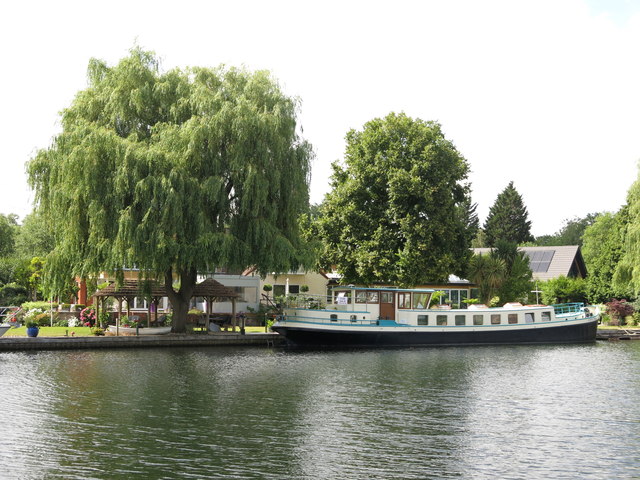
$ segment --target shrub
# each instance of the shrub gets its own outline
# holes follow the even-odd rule
[[[23,310],[28,311],[34,309],[39,309],[43,312],[47,311],[51,309],[51,303],[46,301],[37,301],[33,302],[24,302],[21,306]]]
[[[624,325],[625,321],[625,317],[632,315],[634,312],[634,308],[632,304],[623,299],[621,300],[613,299],[612,301],[606,304],[606,313],[611,316],[612,320],[612,325]]]
[[[51,320],[52,318],[50,313],[49,312],[45,312],[35,316],[33,321],[35,321],[39,327],[46,326],[50,326],[51,324]]]
[[[0,288],[0,305],[20,305],[28,299],[28,292],[26,288],[16,283],[8,283],[1,287]]]
[[[91,326],[95,325],[96,321],[96,315],[94,307],[88,307],[80,311],[80,316],[79,316],[81,324],[85,326]]]

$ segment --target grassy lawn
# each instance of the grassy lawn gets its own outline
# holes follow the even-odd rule
[[[635,330],[640,329],[640,326],[617,326],[600,324],[599,326],[598,324],[598,329],[613,330]]]
[[[88,327],[41,327],[38,336],[47,337],[52,337],[71,336],[73,331],[74,336],[87,336],[91,335],[90,328]],[[5,333],[4,337],[11,337],[15,336],[22,337],[26,337],[26,327],[21,327],[19,328],[13,328]]]
[[[40,327],[38,337],[53,337],[72,336],[72,332],[76,336],[91,336],[90,327]],[[4,335],[4,337],[26,337],[26,327],[21,327],[19,328],[13,328],[7,331]],[[265,333],[265,328],[261,326],[259,327],[250,326],[245,328],[246,333]],[[239,333],[239,328],[237,328],[235,333]]]

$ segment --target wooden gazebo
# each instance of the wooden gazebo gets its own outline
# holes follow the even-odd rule
[[[96,307],[96,315],[99,316],[100,309],[104,307],[104,301],[109,297],[113,297],[117,299],[118,303],[118,324],[122,314],[122,302],[127,301],[127,316],[131,315],[130,308],[135,297],[145,297],[151,300],[148,304],[147,321],[147,326],[150,326],[152,312],[154,315],[154,322],[158,321],[158,306],[162,297],[167,296],[165,287],[154,281],[137,280],[125,279],[122,284],[113,283],[93,294],[97,298]]]
[[[162,297],[168,296],[165,287],[157,282],[133,279],[129,279],[120,284],[114,283],[98,291],[94,295],[96,299],[96,315],[98,316],[106,298],[113,297],[118,300],[118,315],[117,320],[119,325],[122,314],[122,302],[127,301],[127,316],[130,316],[130,307],[136,297],[145,297],[151,300],[148,305],[147,326],[150,326],[152,313],[156,324],[158,319],[158,306]],[[192,297],[203,297],[206,301],[206,309],[205,326],[207,332],[209,328],[213,302],[227,299],[231,300],[232,308],[232,323],[234,332],[236,325],[236,299],[240,296],[234,290],[223,285],[211,277],[194,286]],[[242,333],[245,327],[243,317],[241,328]]]
[[[223,285],[219,282],[211,278],[207,278],[202,282],[195,285],[192,297],[203,297],[206,301],[206,312],[205,323],[206,331],[209,331],[210,319],[212,312],[212,302],[230,299],[232,306],[232,325],[233,331],[235,331],[236,325],[236,300],[240,295],[232,289]],[[241,332],[244,332],[244,318],[242,318]]]

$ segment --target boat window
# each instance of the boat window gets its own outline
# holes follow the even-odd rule
[[[428,308],[429,294],[427,293],[414,293],[413,298],[413,308],[416,309],[424,309]]]
[[[351,315],[350,318],[351,322],[356,322],[357,320],[357,316],[355,315]]]
[[[331,314],[330,316],[330,320],[333,321],[337,321],[338,316],[336,315],[338,314]]]
[[[381,303],[385,303],[390,304],[388,303],[393,303],[393,292],[381,292]]]
[[[455,325],[458,326],[464,326],[466,322],[466,316],[464,315],[455,315]]]
[[[518,322],[518,316],[519,315],[511,313],[513,314],[508,314],[508,324],[517,324]]]
[[[398,295],[398,308],[404,309],[408,309],[411,308],[411,294],[409,293],[403,292],[399,292]]]
[[[357,291],[356,294],[356,303],[358,303],[363,304],[367,302],[367,292],[363,291]]]
[[[367,302],[377,304],[378,302],[378,292],[367,292]]]
[[[525,312],[525,323],[534,323],[534,316],[533,312]]]
[[[483,325],[484,323],[484,316],[480,314],[474,314],[473,317],[473,324],[476,325]]]
[[[436,324],[439,326],[446,326],[447,324],[447,315],[437,315],[436,318]]]
[[[428,325],[428,315],[418,315],[417,318],[417,324],[420,325]]]
[[[499,314],[492,314],[491,317],[491,324],[495,325],[501,323],[501,315]]]
[[[550,321],[551,319],[551,312],[547,311],[543,311],[542,314],[542,321]]]

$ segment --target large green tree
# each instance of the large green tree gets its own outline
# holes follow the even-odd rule
[[[589,301],[595,303],[608,302],[613,298],[630,297],[631,291],[628,284],[614,286],[613,279],[615,271],[623,253],[628,214],[628,210],[626,206],[616,213],[603,213],[597,216],[595,222],[584,231],[582,251],[589,274],[586,278]]]
[[[469,200],[470,190],[466,180],[469,168],[467,162],[443,133],[439,124],[411,118],[403,114],[390,113],[387,117],[370,120],[361,131],[352,130],[347,133],[344,165],[334,163],[330,190],[321,209],[320,230],[324,243],[324,256],[326,263],[336,265],[343,276],[343,281],[364,284],[387,282],[400,285],[413,285],[446,280],[451,273],[461,273],[468,258],[471,239],[475,236],[474,208]]]
[[[628,287],[632,293],[636,295],[640,293],[640,175],[630,188],[627,195],[626,214],[626,224],[622,238],[622,250],[619,261],[613,276],[613,287],[619,290]]]
[[[528,219],[528,212],[521,196],[514,187],[513,182],[510,182],[506,188],[498,195],[494,203],[490,209],[488,216],[483,227],[485,235],[486,246],[493,247],[500,240],[519,244],[534,240],[531,231],[531,223]]]
[[[559,231],[552,235],[545,235],[536,237],[535,244],[541,246],[551,246],[574,245],[582,246],[583,242],[583,236],[586,229],[594,223],[598,215],[599,214],[592,213],[587,215],[584,217],[576,217],[572,219],[566,219],[563,226]]]
[[[18,227],[17,219],[17,215],[13,214],[5,215],[0,213],[0,257],[6,257],[14,253],[15,247],[15,239]]]
[[[216,265],[239,269],[254,265],[259,273],[288,270],[297,264],[298,215],[308,207],[308,182],[311,146],[300,138],[297,120],[298,101],[285,95],[267,71],[251,72],[230,68],[194,68],[161,72],[155,55],[135,48],[113,68],[94,58],[89,65],[89,84],[62,113],[62,132],[48,149],[40,151],[28,166],[31,185],[35,188],[37,206],[54,227],[55,248],[47,258],[45,280],[63,289],[70,275],[88,278],[106,269],[122,278],[123,267],[137,267],[143,277],[161,279],[167,288],[174,311],[174,331],[184,331],[189,301],[199,272],[213,271]]]

